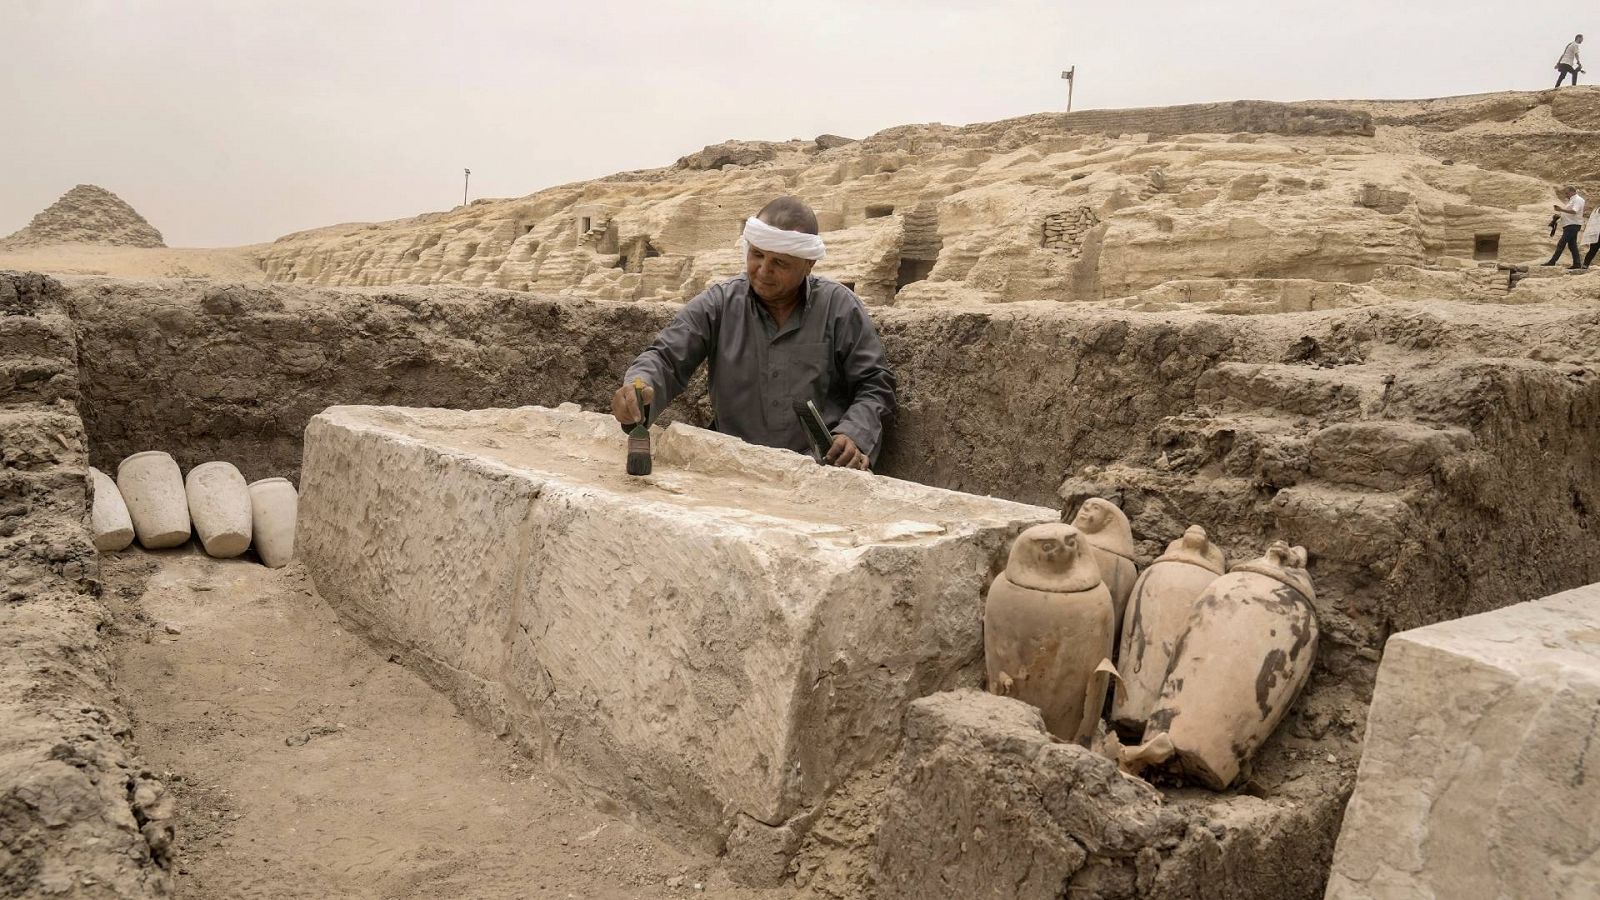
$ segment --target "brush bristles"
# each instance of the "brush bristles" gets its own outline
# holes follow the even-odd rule
[[[649,435],[638,437],[629,436],[628,444],[628,451],[626,463],[627,474],[635,476],[650,475],[652,470],[652,459]]]

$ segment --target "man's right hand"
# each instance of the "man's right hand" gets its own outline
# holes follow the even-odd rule
[[[635,386],[631,383],[626,383],[614,393],[612,400],[612,413],[622,425],[632,425],[643,419],[643,414],[639,407],[635,394]],[[654,389],[647,384],[643,388],[643,394],[645,403],[649,404],[653,402]]]

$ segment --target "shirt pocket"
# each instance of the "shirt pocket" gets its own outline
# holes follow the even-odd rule
[[[826,397],[830,386],[832,370],[829,345],[822,342],[793,344],[783,348],[784,364],[784,378],[783,389],[792,401],[813,400],[820,405]]]

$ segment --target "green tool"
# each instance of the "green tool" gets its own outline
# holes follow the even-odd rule
[[[812,457],[819,465],[828,465],[827,454],[832,444],[832,436],[821,414],[813,402],[809,401],[794,401],[792,407],[810,443]]]
[[[626,463],[626,471],[628,475],[641,476],[652,474],[651,442],[649,430],[649,405],[645,400],[645,386],[642,379],[636,378],[633,386],[640,413],[640,420],[628,430],[628,451]]]

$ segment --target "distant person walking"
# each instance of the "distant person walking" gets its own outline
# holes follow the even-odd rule
[[[1579,49],[1584,37],[1579,33],[1565,48],[1555,68],[1558,70],[1558,78],[1555,87],[1559,88],[1570,73],[1572,85],[1577,86],[1578,82],[1577,77],[1579,73],[1583,71],[1579,57]]]
[[[1580,246],[1587,245],[1589,248],[1583,262],[1583,268],[1588,269],[1593,262],[1600,249],[1600,204],[1595,209],[1589,216],[1587,223],[1582,232],[1579,239]]]
[[[1550,260],[1544,266],[1556,266],[1563,251],[1570,250],[1572,261],[1571,269],[1582,269],[1579,258],[1578,240],[1579,232],[1584,222],[1583,213],[1586,201],[1576,187],[1570,185],[1555,189],[1555,193],[1559,201],[1553,208],[1559,217],[1562,228],[1562,235]]]

